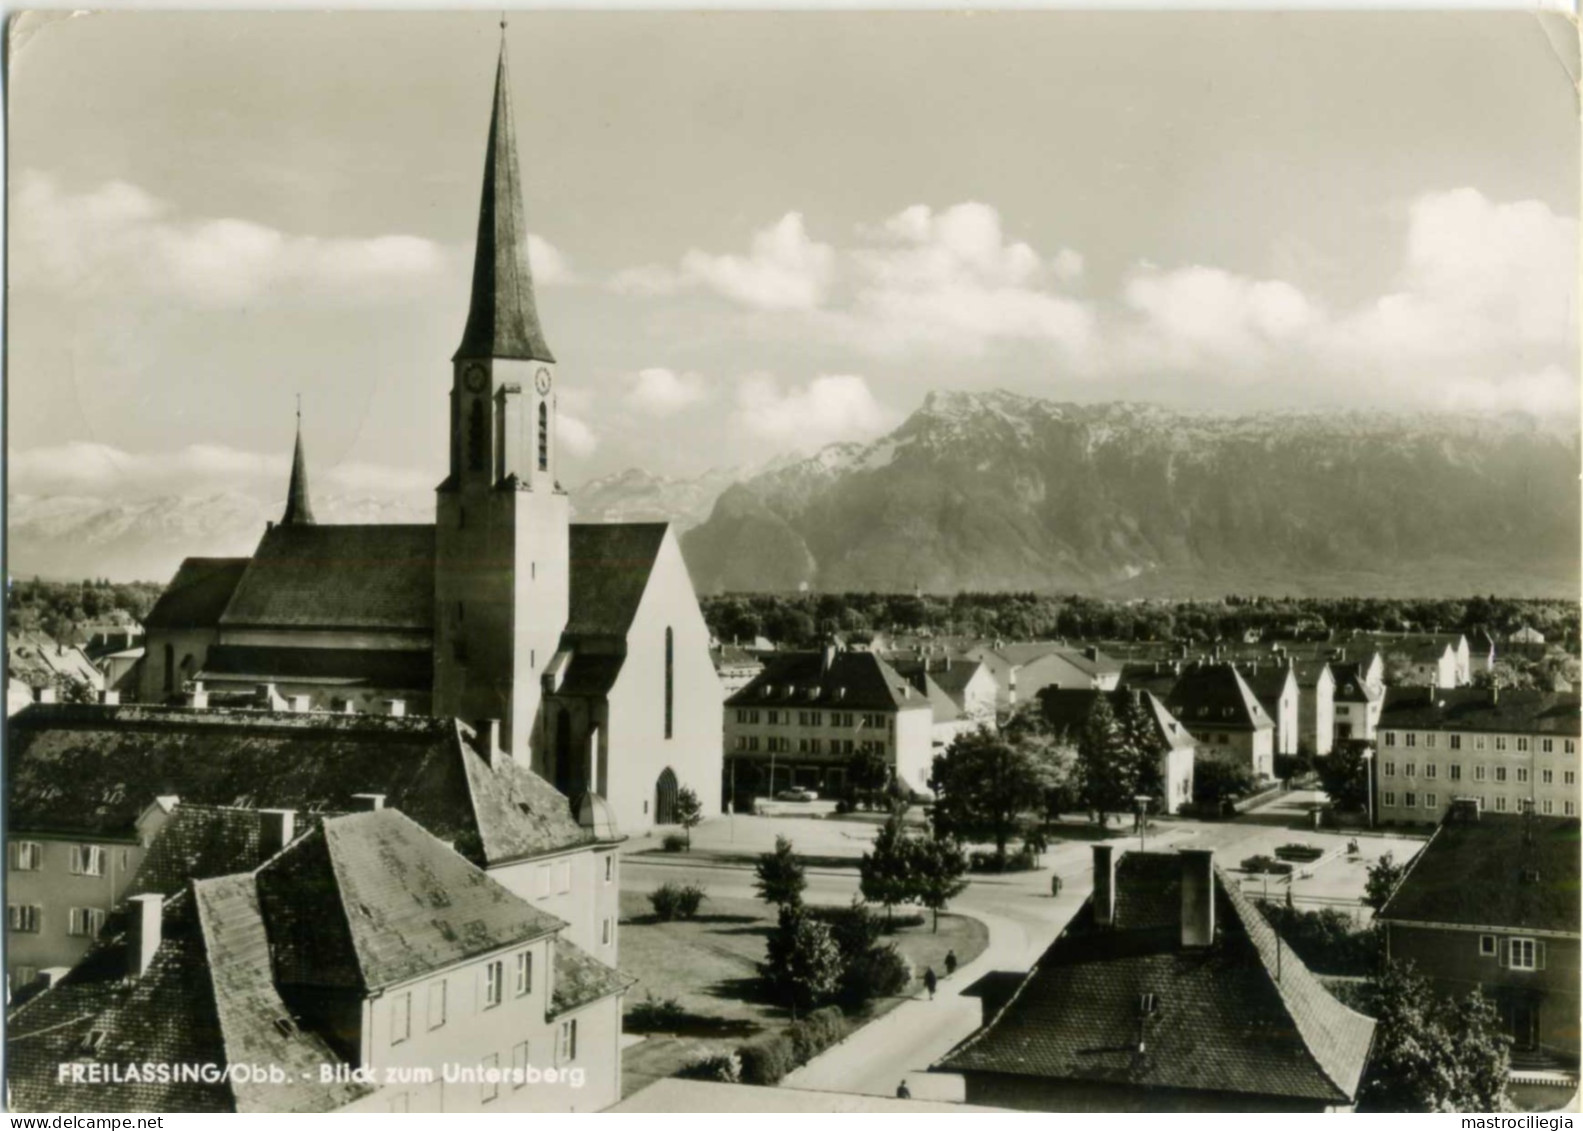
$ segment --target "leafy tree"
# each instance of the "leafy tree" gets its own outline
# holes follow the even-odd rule
[[[1371,1010],[1377,1020],[1372,1056],[1358,1097],[1361,1110],[1380,1112],[1497,1112],[1510,1109],[1506,1088],[1510,1039],[1503,1033],[1496,1007],[1477,991],[1459,1001],[1442,998],[1406,964],[1390,962],[1371,988]]]
[[[695,791],[691,787],[683,786],[677,790],[673,807],[673,813],[677,822],[683,827],[686,838],[687,848],[690,852],[690,832],[703,820],[703,808]]]
[[[1007,843],[1019,829],[1021,815],[1042,797],[1051,780],[1049,768],[1028,744],[1013,744],[983,727],[958,737],[945,752],[934,758],[930,784],[937,796],[935,818],[937,834],[994,842],[997,860],[1004,860]]]
[[[1317,761],[1317,768],[1322,786],[1337,810],[1349,812],[1365,812],[1369,802],[1370,761],[1364,754],[1372,752],[1371,744],[1363,740],[1338,740],[1331,754]]]
[[[1364,902],[1376,911],[1380,910],[1390,898],[1406,873],[1409,863],[1396,864],[1392,853],[1387,852],[1367,868],[1367,877],[1364,898]]]
[[[1078,740],[1076,765],[1079,801],[1104,825],[1110,813],[1126,811],[1131,807],[1136,776],[1136,759],[1129,747],[1128,737],[1104,696],[1096,698]]]
[[[802,894],[807,886],[803,861],[794,854],[792,842],[784,836],[777,836],[774,850],[761,855],[756,866],[755,885],[761,899],[782,909],[799,909],[802,904]]]
[[[894,905],[912,901],[916,896],[917,841],[906,833],[901,813],[893,813],[884,824],[874,842],[872,851],[864,854],[859,863],[860,890],[864,898],[885,908],[887,925]]]
[[[890,765],[884,754],[879,750],[870,748],[866,750],[860,749],[853,754],[847,764],[847,780],[857,790],[867,795],[870,801],[875,793],[884,789],[890,780]]]
[[[914,861],[914,890],[917,900],[933,912],[933,932],[937,933],[939,913],[967,887],[968,860],[965,851],[955,842],[944,838],[933,837],[917,841],[912,850]]]
[[[785,905],[781,908],[777,930],[768,938],[766,961],[760,965],[760,971],[774,995],[797,1009],[809,1009],[831,999],[839,988],[843,969],[841,954],[829,926],[794,905]]]
[[[1218,807],[1223,803],[1245,795],[1253,789],[1254,781],[1251,769],[1241,760],[1231,756],[1219,754],[1205,754],[1195,760],[1193,787],[1195,802],[1202,806]]]

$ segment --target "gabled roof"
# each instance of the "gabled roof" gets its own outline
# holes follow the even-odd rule
[[[1385,729],[1448,730],[1578,737],[1580,733],[1580,696],[1573,694],[1531,690],[1501,690],[1498,694],[1484,688],[1430,688],[1394,687],[1385,690],[1385,700],[1378,726]]]
[[[254,645],[217,644],[209,647],[197,679],[236,682],[304,682],[351,686],[371,686],[388,690],[407,690],[429,694],[433,685],[433,655],[431,647],[401,650],[262,646]]]
[[[1287,665],[1270,662],[1252,666],[1239,666],[1239,671],[1244,681],[1253,692],[1260,704],[1273,717],[1282,695],[1286,691],[1289,679],[1295,683],[1295,673]]]
[[[176,795],[186,804],[251,808],[291,808],[305,815],[356,809],[355,793],[377,793],[473,861],[485,865],[530,854],[550,853],[589,842],[588,835],[560,817],[570,812],[569,801],[522,767],[507,763],[497,775],[464,740],[460,725],[449,719],[135,706],[33,705],[10,719],[7,765],[11,827],[28,832],[130,836],[137,817],[157,795]]]
[[[783,653],[766,659],[766,668],[727,700],[728,707],[811,707],[848,711],[891,711],[930,707],[929,699],[874,652],[835,652],[828,671],[823,670],[822,654],[816,653]]]
[[[1377,917],[1384,920],[1568,932],[1574,936],[1580,933],[1579,819],[1534,815],[1483,812],[1470,821],[1456,813],[1446,816]]]
[[[1040,692],[1039,699],[1046,718],[1055,732],[1075,741],[1085,727],[1098,700],[1103,696],[1114,713],[1118,714],[1129,707],[1133,693],[1139,694],[1139,704],[1146,709],[1158,737],[1171,749],[1196,749],[1196,743],[1187,729],[1153,693],[1136,689],[1121,689],[1111,690],[1046,688]]]
[[[571,524],[570,531],[570,581],[567,636],[625,637],[637,612],[668,530],[668,523]]]
[[[545,341],[537,313],[527,247],[529,231],[524,216],[505,44],[501,43],[486,154],[469,312],[461,344],[453,358],[510,358],[551,362],[555,360]]]
[[[1385,694],[1384,688],[1363,678],[1362,669],[1358,666],[1335,665],[1331,668],[1335,682],[1333,696],[1334,702],[1359,703],[1376,702],[1382,700]]]
[[[939,1062],[941,1071],[1007,1074],[1139,1088],[1179,1089],[1288,1098],[1332,1105],[1352,1103],[1367,1061],[1375,1022],[1340,1005],[1277,937],[1257,909],[1216,870],[1217,936],[1213,946],[1192,950],[1180,947],[1180,865],[1173,853],[1126,853],[1116,865],[1117,926],[1096,926],[1090,899],[1032,969],[1012,999],[986,1026]],[[1143,994],[1154,994],[1155,1011],[1144,1018],[1139,1003]]]
[[[1272,720],[1239,672],[1229,664],[1196,664],[1184,669],[1166,699],[1166,706],[1189,729],[1200,728],[1256,730],[1273,727]]]
[[[386,809],[329,819],[260,868],[256,876],[259,905],[270,926],[270,940],[278,981],[291,986],[341,988],[372,992],[520,942],[525,942],[562,930],[566,922],[527,903],[435,839],[402,812]]]
[[[229,629],[250,626],[384,629],[430,631],[433,622],[434,530],[433,525],[370,524],[366,525],[275,525],[266,531],[218,622]]]
[[[128,894],[155,893],[171,896],[183,890],[190,881],[250,871],[264,862],[263,817],[259,810],[198,804],[179,803],[151,842],[136,873],[126,889]],[[298,836],[313,826],[314,815],[304,815],[304,824],[295,828]]]
[[[144,628],[212,627],[217,625],[251,558],[210,558],[190,557],[183,560],[176,574],[143,620]]]
[[[637,982],[636,978],[622,974],[587,953],[562,935],[557,935],[553,945],[554,984],[552,988],[549,1013],[552,1018],[574,1010],[591,1002],[625,990]]]

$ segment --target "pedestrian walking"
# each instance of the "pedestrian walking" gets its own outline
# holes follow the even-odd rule
[[[944,961],[947,977],[954,975],[958,966],[958,959],[953,949],[949,949]]]
[[[896,1090],[896,1097],[899,1099],[911,1099],[911,1093],[907,1082],[904,1078],[898,1086]]]
[[[928,992],[929,1000],[933,1001],[938,982],[937,977],[932,967],[926,967],[923,980],[925,988]]]

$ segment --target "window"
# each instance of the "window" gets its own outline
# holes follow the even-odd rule
[[[1411,808],[1416,807],[1417,803],[1417,794],[1413,791],[1408,791],[1403,794],[1404,799],[1403,803],[1404,807]]]
[[[1395,763],[1391,761],[1387,761],[1382,764],[1383,776],[1388,777],[1395,777]]]
[[[810,753],[817,755],[822,753],[823,743],[821,739],[816,737],[810,740]]]
[[[40,843],[29,841],[16,841],[11,844],[10,865],[13,870],[22,871],[35,871],[41,868],[42,847]]]
[[[1384,745],[1387,747],[1392,747],[1396,746],[1396,734],[1390,731],[1386,731],[1384,737]]]
[[[1503,766],[1497,766],[1495,769],[1495,781],[1504,783],[1507,779],[1507,768]]]
[[[1529,739],[1526,737],[1518,737],[1516,740],[1516,750],[1519,752],[1528,752],[1529,748]]]
[[[407,992],[393,996],[391,1006],[391,1044],[398,1044],[410,1038],[411,1007],[411,993]]]
[[[1508,739],[1504,736],[1496,736],[1494,742],[1494,749],[1498,752],[1506,751],[1508,747]]]
[[[1461,764],[1453,763],[1448,766],[1448,775],[1450,780],[1455,781],[1460,781],[1462,776],[1461,771]]]
[[[1509,941],[1509,968],[1523,970],[1533,970],[1537,968],[1536,951],[1536,940],[1525,938],[1514,938]]]
[[[548,470],[549,452],[549,434],[547,404],[541,400],[538,407],[538,470],[543,471]]]
[[[1507,798],[1504,796],[1497,796],[1495,799],[1495,805],[1494,807],[1497,812],[1503,812],[1507,811]]]
[[[747,712],[743,709],[736,709],[736,720],[738,724],[745,724],[747,720]]]
[[[823,716],[821,712],[816,711],[810,713],[810,725],[816,727],[823,726]]]
[[[1474,779],[1478,781],[1486,780],[1486,767],[1482,765],[1474,766]]]
[[[1462,736],[1458,734],[1453,734],[1449,736],[1449,748],[1452,750],[1460,750],[1462,747]]]
[[[1396,796],[1394,791],[1385,791],[1383,794],[1383,804],[1386,806],[1394,806],[1396,803]]]
[[[557,1058],[558,1064],[564,1064],[575,1060],[577,1055],[577,1019],[562,1021],[559,1031]]]
[[[1407,777],[1415,777],[1417,767],[1415,762],[1408,762],[1404,764],[1403,774]]]
[[[602,920],[601,928],[601,945],[606,946],[611,945],[613,936],[612,921],[610,917],[607,917]]]
[[[98,845],[72,845],[69,851],[69,864],[71,873],[75,875],[100,876],[103,872],[103,851]]]
[[[1497,954],[1496,937],[1492,935],[1481,935],[1479,943],[1479,952],[1482,957],[1492,957]]]
[[[447,1001],[447,981],[443,978],[428,985],[427,1013],[428,1017],[428,1028],[432,1030],[442,1027],[446,1023]]]
[[[36,905],[15,904],[8,906],[9,929],[18,933],[38,933],[40,929],[41,917],[41,908]]]
[[[1520,783],[1526,783],[1529,779],[1529,771],[1527,767],[1516,767],[1516,781]]]
[[[610,853],[605,856],[604,863],[604,879],[607,884],[613,882],[614,874],[615,853]]]
[[[1541,741],[1541,752],[1546,753],[1553,753],[1553,740],[1549,738],[1543,738]]]
[[[664,732],[666,740],[673,737],[674,693],[674,634],[671,626],[665,629],[664,710]]]
[[[1486,738],[1482,735],[1474,736],[1474,749],[1479,751],[1486,750]]]
[[[1437,736],[1433,732],[1425,735],[1424,747],[1429,748],[1435,748],[1437,744]]]
[[[515,994],[520,997],[530,993],[532,988],[532,951],[522,951],[515,958]]]
[[[487,464],[487,428],[484,405],[481,400],[474,400],[470,409],[469,419],[468,458],[469,470],[476,472],[484,471]]]
[[[547,864],[539,866],[536,872],[536,887],[538,896],[546,896],[550,894],[551,886],[551,866]]]
[[[1563,803],[1563,811],[1565,816],[1575,816],[1577,812],[1575,802],[1570,800]]]
[[[102,909],[96,908],[73,907],[69,909],[68,926],[68,934],[72,936],[96,938],[104,925],[105,913]]]
[[[1550,799],[1544,799],[1542,802],[1542,812],[1547,815],[1552,815],[1554,811],[1554,802]]]
[[[1549,769],[1543,769],[1541,772],[1541,780],[1542,784],[1553,784],[1553,771]]]
[[[1431,810],[1438,808],[1438,803],[1437,794],[1433,793],[1425,793],[1424,798],[1424,808]]]
[[[1404,736],[1404,745],[1410,748],[1417,746],[1417,734],[1413,732],[1407,732]]]
[[[1216,743],[1219,745],[1227,745],[1229,742],[1229,736],[1224,733],[1220,733],[1215,736]]]
[[[1563,784],[1568,785],[1575,785],[1575,771],[1563,771]]]
[[[1576,742],[1572,739],[1565,739],[1563,745],[1565,754],[1572,754],[1576,753]]]
[[[495,1100],[499,1094],[499,1054],[495,1053],[483,1058],[480,1062],[481,1073],[480,1074],[481,1102],[486,1104]]]
[[[1433,763],[1426,763],[1424,769],[1424,774],[1427,779],[1434,779],[1437,777],[1437,764]]]
[[[501,1004],[503,993],[503,962],[497,960],[487,964],[485,968],[485,984],[484,1005],[485,1009],[496,1007]]]
[[[529,1065],[529,1042],[523,1041],[514,1046],[512,1052],[512,1082],[513,1090],[519,1089],[527,1083],[526,1072]]]

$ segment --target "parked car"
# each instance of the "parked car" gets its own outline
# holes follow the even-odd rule
[[[809,802],[818,800],[818,795],[815,790],[798,787],[781,790],[776,796],[779,801]]]

